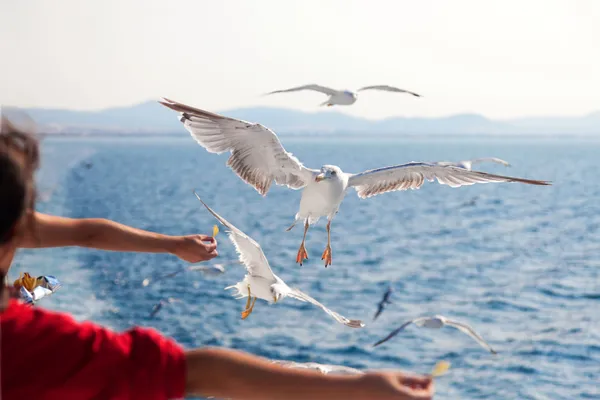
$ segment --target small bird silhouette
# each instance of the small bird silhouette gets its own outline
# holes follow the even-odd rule
[[[378,305],[378,309],[373,319],[375,321],[378,317],[383,311],[386,305],[391,304],[390,297],[393,291],[393,289],[391,285],[389,285],[386,291],[383,296],[382,300],[380,301]]]
[[[153,318],[163,307],[164,305],[168,303],[170,304],[176,302],[180,302],[182,301],[174,298],[169,298],[167,299],[162,299],[157,303],[154,305],[152,310],[149,316],[149,318]]]

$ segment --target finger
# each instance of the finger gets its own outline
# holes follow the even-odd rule
[[[210,236],[200,235],[200,240],[204,242],[212,242],[216,243],[216,239],[214,237]]]
[[[404,382],[404,381],[409,382],[413,382],[428,383],[432,382],[433,379],[431,375],[426,375],[406,374],[400,374],[402,375],[398,375],[398,377],[399,381]]]
[[[410,387],[414,389],[426,389],[432,385],[433,380],[431,376],[406,375],[398,376],[398,382],[405,386]]]
[[[203,245],[205,249],[206,252],[210,252],[215,251],[217,247],[216,243],[212,244],[205,244]]]
[[[419,399],[423,400],[428,399],[432,399],[434,392],[434,386],[432,382],[425,388],[412,388],[409,386],[400,385],[400,390],[407,395],[412,399]]]

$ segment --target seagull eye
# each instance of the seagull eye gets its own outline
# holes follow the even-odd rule
[[[332,175],[336,175],[336,171],[332,171],[331,174]]]

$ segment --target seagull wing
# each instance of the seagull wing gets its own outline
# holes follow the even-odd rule
[[[383,303],[391,304],[390,298],[392,293],[393,293],[393,288],[390,286],[389,286],[386,291],[383,298]]]
[[[378,317],[383,311],[384,309],[384,303],[383,301],[378,304],[378,308],[376,313],[373,318],[374,322]]]
[[[287,295],[300,301],[307,302],[312,304],[320,308],[333,318],[338,322],[352,328],[361,328],[365,326],[363,322],[359,320],[351,320],[329,309],[319,302],[310,296],[299,290],[292,287]]]
[[[509,165],[511,164],[506,161],[495,157],[488,157],[484,158],[479,158],[471,160],[467,160],[472,164],[475,164],[485,162],[491,162],[503,165],[507,167],[511,166]]]
[[[374,344],[373,347],[375,347],[389,340],[395,336],[400,332],[406,328],[406,327],[415,322],[418,320],[423,319],[421,318],[420,318],[408,321],[403,324],[398,328],[393,331],[387,336]]]
[[[155,304],[149,316],[151,318],[153,318],[162,308],[164,303],[161,299],[161,301]]]
[[[374,316],[373,320],[376,320],[381,313],[382,313],[384,309],[386,304],[392,304],[390,303],[389,298],[392,292],[392,290],[391,286],[389,287],[388,287],[382,299],[378,304],[378,308],[376,313]]]
[[[313,174],[317,172],[307,168],[294,156],[285,150],[275,133],[262,125],[219,115],[198,109],[176,102],[164,98],[160,103],[167,107],[180,113],[180,120],[196,141],[209,152],[219,154],[228,151],[232,153],[226,164],[243,180],[251,185],[262,195],[266,195],[273,181],[279,185],[284,185],[294,189],[303,188],[312,179]]]
[[[393,92],[400,93],[407,93],[417,97],[421,97],[422,96],[418,94],[410,91],[387,85],[374,85],[372,86],[368,86],[358,89],[358,91],[369,90],[377,90]]]
[[[364,372],[357,369],[340,365],[320,364],[311,362],[303,363],[299,363],[291,361],[283,360],[271,360],[272,363],[280,365],[288,368],[305,369],[311,369],[316,370],[324,374],[330,374],[328,373],[347,375],[345,374],[356,375],[364,374]]]
[[[187,270],[191,271],[202,272],[206,274],[212,275],[216,275],[224,273],[225,271],[224,267],[220,264],[213,264],[215,265],[203,266],[200,265],[187,267]]]
[[[472,169],[472,165],[484,162],[491,162],[504,165],[504,166],[509,167],[510,165],[509,163],[501,159],[493,157],[488,157],[486,158],[480,158],[469,160],[465,160],[458,162],[436,162],[435,164],[442,166],[453,166],[470,170]]]
[[[476,341],[484,348],[491,352],[493,354],[498,354],[483,338],[468,325],[451,320],[445,319],[444,323],[449,326],[451,326],[470,336]]]
[[[338,93],[338,91],[327,87],[315,84],[307,84],[309,85],[304,85],[288,89],[283,90],[279,90],[267,93],[267,95],[281,93],[292,92],[306,90],[310,90],[320,92],[330,96],[332,96]]]
[[[537,180],[533,180],[504,176],[475,171],[471,171],[454,166],[440,165],[436,163],[426,163],[412,162],[406,164],[375,169],[350,176],[348,186],[354,187],[360,198],[367,198],[387,192],[420,188],[425,180],[432,181],[437,180],[440,184],[449,186],[453,188],[478,183],[505,182],[517,182],[535,185],[550,185],[550,182]]]
[[[239,259],[244,265],[251,276],[260,277],[267,279],[276,279],[265,256],[259,244],[226,220],[214,211],[194,192],[197,198],[216,219],[222,224],[229,229],[228,235],[235,247],[239,255]]]

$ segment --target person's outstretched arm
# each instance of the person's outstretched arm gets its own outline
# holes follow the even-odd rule
[[[150,232],[130,227],[110,220],[94,218],[84,219],[74,219],[49,215],[36,212],[34,216],[34,221],[21,240],[20,247],[29,248],[40,248],[78,246],[112,251],[162,253],[170,253],[184,260],[192,263],[209,260],[218,255],[216,248],[217,244],[215,239],[209,236],[202,235],[172,236]]]
[[[125,332],[118,333],[89,322],[78,322],[68,315],[34,307],[12,300],[6,309],[0,311],[2,370],[2,399],[23,399],[39,397],[67,400],[82,400],[104,398],[127,398],[133,400],[163,400],[195,396],[255,400],[338,400],[388,400],[431,399],[433,395],[433,382],[430,376],[408,376],[399,371],[373,372],[362,375],[335,376],[274,365],[267,360],[239,351],[220,348],[203,348],[186,351],[174,341],[149,328],[134,327]]]
[[[186,377],[186,396],[213,396],[219,398],[227,398],[251,400],[269,400],[273,399],[300,400],[368,399],[373,400],[431,399],[433,395],[433,383],[431,377],[423,376],[409,376],[397,371],[389,372],[373,372],[362,375],[324,375],[319,372],[285,368],[258,357],[238,351],[221,348],[206,348],[186,351],[187,372]]]

